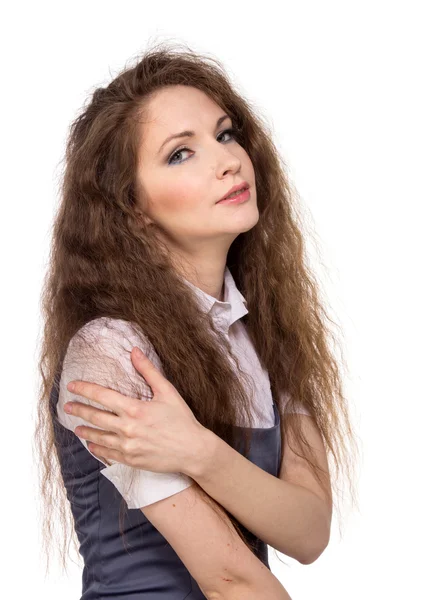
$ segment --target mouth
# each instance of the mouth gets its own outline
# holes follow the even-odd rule
[[[241,204],[247,202],[250,198],[250,192],[248,188],[242,188],[241,191],[236,193],[217,202],[217,204],[230,205],[234,205]]]
[[[234,187],[230,189],[228,193],[219,200],[216,202],[218,203],[223,201],[232,199],[238,196],[247,190],[248,190],[249,186],[248,182],[243,182],[243,183],[235,185]]]

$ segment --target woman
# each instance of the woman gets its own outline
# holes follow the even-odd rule
[[[53,510],[58,510],[65,530],[71,512],[84,563],[82,600],[110,598],[289,598],[268,567],[267,543],[305,564],[314,561],[328,543],[332,511],[332,486],[326,452],[332,453],[337,469],[350,466],[347,441],[354,442],[337,363],[329,349],[329,332],[315,282],[306,265],[300,221],[288,179],[266,127],[232,85],[219,63],[190,51],[155,47],[105,87],[97,89],[87,107],[73,123],[67,145],[61,204],[54,224],[52,256],[43,296],[45,326],[40,365],[42,383],[36,441],[42,464],[41,487],[46,512],[45,543],[52,539]],[[95,383],[74,393],[66,388],[71,380]],[[245,189],[237,201],[219,202],[235,188]],[[145,354],[137,360],[131,350],[137,345]],[[76,401],[70,414],[65,409],[68,401]],[[105,430],[105,437],[96,438],[96,430]]]

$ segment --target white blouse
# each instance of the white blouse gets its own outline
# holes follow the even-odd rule
[[[137,345],[163,374],[163,369],[159,357],[150,343],[136,331],[130,322],[120,319],[101,317],[87,323],[70,340],[62,368],[57,413],[59,423],[73,432],[78,425],[94,426],[79,417],[66,414],[62,408],[67,401],[78,401],[87,403],[101,409],[105,407],[82,396],[78,396],[68,390],[66,386],[72,380],[90,381],[131,396],[129,383],[134,382],[141,391],[140,400],[152,400],[152,390],[131,362],[130,351]],[[253,427],[261,428],[272,427],[274,423],[273,401],[268,373],[262,367],[241,319],[248,312],[244,296],[240,293],[227,266],[224,278],[224,301],[220,301],[185,280],[193,289],[199,299],[201,311],[211,312],[216,327],[226,334],[242,370],[251,376],[254,385],[249,392],[253,398]],[[114,462],[99,472],[113,483],[127,503],[128,509],[141,508],[179,492],[193,484],[194,480],[183,473],[160,473],[137,469],[121,463]],[[91,347],[81,346],[80,333],[86,333],[86,340],[92,335],[97,343]],[[309,411],[300,405],[294,411],[309,415]],[[139,471],[129,490],[130,479],[133,470]],[[79,438],[89,452],[86,440]],[[104,464],[108,465],[101,457],[94,457]],[[116,373],[114,365],[120,365]]]

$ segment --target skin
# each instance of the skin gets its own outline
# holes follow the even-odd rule
[[[224,275],[227,254],[231,244],[238,235],[252,228],[259,220],[254,170],[250,157],[231,133],[222,133],[234,125],[229,117],[216,129],[217,119],[227,113],[208,96],[196,88],[180,85],[160,89],[148,100],[146,118],[143,122],[137,177],[141,192],[137,201],[139,214],[147,223],[154,222],[158,227],[158,233],[177,259],[175,265],[187,280],[218,300],[222,300]],[[215,204],[233,186],[244,181],[249,183],[250,198],[247,202],[235,205]],[[159,153],[160,147],[167,137],[185,130],[195,131],[194,137],[176,138],[166,144]],[[176,156],[170,156],[180,148]]]

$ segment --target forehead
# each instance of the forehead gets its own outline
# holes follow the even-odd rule
[[[144,116],[142,123],[143,137],[151,143],[160,142],[168,135],[180,132],[186,129],[195,129],[206,127],[211,127],[213,122],[224,113],[220,106],[204,92],[196,88],[182,85],[177,85],[163,88],[155,92],[146,104]]]

